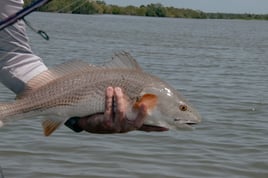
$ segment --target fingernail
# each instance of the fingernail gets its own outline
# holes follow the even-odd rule
[[[109,86],[109,88],[108,86],[106,90],[109,91],[113,91],[113,88]]]
[[[118,93],[119,92],[121,92],[121,88],[117,87],[115,87],[115,91]]]

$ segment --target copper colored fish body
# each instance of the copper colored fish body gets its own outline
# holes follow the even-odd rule
[[[157,127],[161,130],[176,129],[184,127],[189,127],[193,124],[199,123],[201,119],[197,111],[184,100],[175,89],[165,82],[156,77],[149,74],[143,71],[135,60],[127,53],[120,53],[115,55],[111,61],[101,66],[94,66],[81,61],[75,61],[60,65],[49,70],[29,82],[26,91],[18,96],[16,101],[9,103],[0,104],[0,126],[11,120],[26,118],[31,118],[37,116],[43,116],[50,119],[46,119],[43,123],[43,128],[51,133],[67,119],[75,116],[82,117],[104,112],[105,91],[108,86],[121,87],[129,102],[126,115],[129,119],[134,118],[137,113],[136,110],[139,104],[144,103],[148,106],[148,112],[146,120],[140,130],[149,131],[153,127]]]

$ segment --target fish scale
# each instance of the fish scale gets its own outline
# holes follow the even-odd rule
[[[117,74],[114,69],[108,69],[105,73],[101,75],[94,74],[99,71],[90,71],[86,73],[84,72],[79,75],[75,76],[75,78],[69,77],[63,81],[54,82],[36,91],[33,91],[31,95],[23,99],[14,106],[18,108],[17,113],[24,113],[32,111],[37,112],[41,110],[44,111],[44,108],[48,108],[60,106],[59,110],[64,110],[58,112],[62,113],[66,110],[64,106],[68,107],[68,106],[72,105],[73,109],[72,110],[78,111],[79,115],[75,116],[83,116],[104,111],[104,93],[105,89],[109,86],[118,86],[122,88],[126,95],[133,99],[141,92],[142,87],[145,83],[146,78],[136,77],[134,71],[121,71]],[[129,81],[125,79],[119,79],[123,72],[127,76],[134,76]],[[88,105],[92,107],[86,107],[81,113],[80,105],[90,104]],[[48,109],[46,114],[53,114],[57,115],[57,113],[50,113]],[[80,78],[78,83],[74,82],[78,78]],[[71,116],[66,113],[66,117],[71,117]],[[136,76],[141,75],[136,72]],[[38,102],[32,102],[36,100],[38,98]]]

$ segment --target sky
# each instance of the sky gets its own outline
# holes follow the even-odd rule
[[[142,5],[146,5],[152,3],[160,3],[165,6],[171,6],[181,8],[188,8],[196,10],[200,10],[206,12],[213,12],[234,13],[247,13],[264,14],[268,14],[268,0],[161,0],[163,1],[157,0],[103,0],[108,4],[112,4],[124,6],[131,5],[139,6]]]

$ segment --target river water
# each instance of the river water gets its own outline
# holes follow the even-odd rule
[[[40,28],[48,33],[51,39],[47,42],[32,31],[28,31],[33,51],[42,57],[47,65],[51,66],[72,59],[81,59],[97,64],[109,59],[113,53],[124,50],[131,53],[145,70],[156,75],[172,84],[196,107],[202,116],[203,122],[192,131],[171,131],[159,133],[146,133],[136,131],[124,134],[103,135],[84,133],[74,133],[64,126],[59,129],[50,137],[43,136],[39,117],[14,122],[0,129],[0,165],[6,178],[86,178],[90,177],[135,178],[180,177],[178,178],[224,177],[240,178],[244,177],[257,178],[268,178],[268,172],[268,23],[264,21],[218,20],[204,20],[157,18],[124,16],[95,15],[91,16],[85,15],[34,13],[28,19],[36,28]],[[0,101],[14,100],[14,95],[1,84],[0,89]]]

